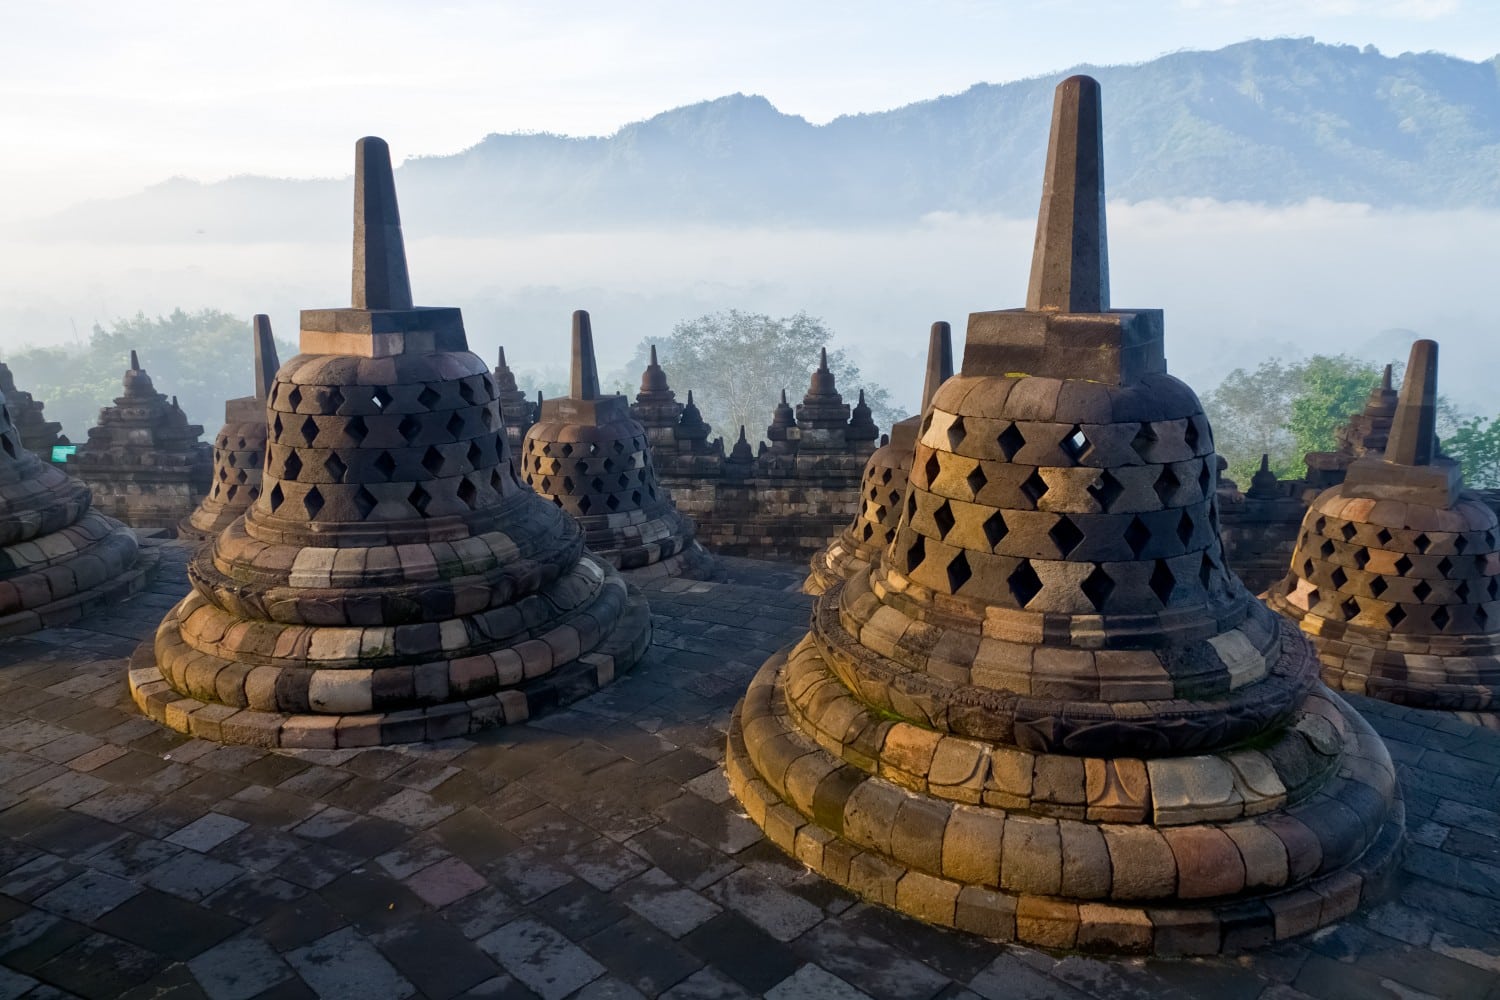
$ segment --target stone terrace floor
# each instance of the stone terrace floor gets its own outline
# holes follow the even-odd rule
[[[732,584],[659,584],[648,589],[656,616],[656,646],[634,672],[588,700],[527,725],[436,745],[357,751],[267,752],[185,739],[137,716],[125,695],[125,658],[185,589],[184,548],[171,544],[155,589],[86,624],[0,644],[0,996],[261,997],[741,997],[808,998],[1197,997],[1231,1000],[1313,997],[1500,997],[1500,735],[1452,717],[1357,700],[1399,760],[1412,831],[1395,897],[1311,938],[1234,960],[1110,961],[1003,946],[926,926],[861,902],[781,856],[735,808],[720,769],[728,713],[759,662],[803,631],[810,599],[791,592],[802,568],[730,560]]]

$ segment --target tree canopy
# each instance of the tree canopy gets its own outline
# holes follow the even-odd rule
[[[626,369],[614,376],[615,390],[634,396],[652,344],[679,400],[685,400],[689,389],[705,419],[725,438],[732,440],[743,423],[752,441],[762,434],[783,388],[793,406],[804,396],[822,348],[828,347],[828,362],[844,401],[854,405],[862,388],[877,424],[886,430],[904,415],[894,409],[884,388],[867,381],[842,349],[830,347],[835,335],[818,319],[801,312],[778,319],[766,315],[729,310],[678,323],[668,337],[643,340]]]

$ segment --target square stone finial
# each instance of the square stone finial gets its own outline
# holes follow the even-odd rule
[[[954,365],[950,324],[943,321],[933,322],[930,331],[926,367],[921,403],[921,410],[925,412],[939,386],[954,374]]]
[[[266,314],[256,314],[252,320],[255,375],[255,398],[263,402],[268,398],[280,364],[269,318]]]
[[[600,397],[599,379],[593,341],[590,318],[587,311],[578,310],[573,313],[572,340],[571,397],[580,400],[592,400]]]
[[[1419,340],[1413,344],[1384,455],[1368,454],[1350,464],[1343,488],[1346,495],[1379,499],[1387,499],[1438,507],[1452,507],[1462,489],[1461,467],[1456,461],[1438,453],[1436,430],[1438,344],[1430,340]]]
[[[1101,313],[1110,309],[1102,138],[1101,93],[1099,83],[1090,77],[1079,75],[1067,78],[1056,88],[1044,179],[1026,307],[1034,311],[1050,310],[1079,313]]]
[[[410,310],[413,305],[389,149],[385,140],[375,137],[363,137],[356,142],[355,195],[353,257],[352,306],[357,309],[379,309]]]

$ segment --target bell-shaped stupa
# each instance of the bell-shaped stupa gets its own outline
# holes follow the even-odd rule
[[[92,508],[90,489],[23,446],[20,430],[13,421],[7,397],[0,392],[0,638],[70,622],[110,601],[142,589],[152,558],[143,558],[134,531]]]
[[[29,393],[18,388],[11,371],[5,363],[0,362],[0,396],[4,397],[10,414],[10,418],[18,433],[23,447],[35,453],[45,461],[51,461],[52,449],[55,445],[68,443],[67,438],[61,435],[61,423],[47,420],[44,414],[44,404]]]
[[[1464,492],[1459,463],[1440,454],[1435,430],[1438,344],[1420,339],[1413,347],[1384,451],[1353,460],[1342,483],[1319,494],[1306,513],[1287,577],[1267,593],[1269,606],[1299,622],[1316,646],[1329,685],[1407,705],[1452,710],[1495,710],[1500,707],[1500,536],[1495,513],[1473,493]]]
[[[267,746],[342,747],[439,739],[526,717],[540,709],[584,695],[633,665],[650,642],[650,619],[645,600],[603,561],[585,552],[577,524],[519,482],[511,468],[496,382],[481,359],[469,351],[458,308],[413,308],[388,149],[382,139],[364,138],[356,146],[353,307],[302,312],[299,354],[280,367],[268,395],[269,430],[262,493],[253,505],[189,562],[190,591],[131,660],[130,685],[137,704],[152,718],[202,738]]]
[[[730,788],[772,841],[815,870],[864,897],[933,923],[1053,948],[1166,954],[1228,952],[1293,936],[1346,917],[1396,852],[1403,816],[1390,758],[1372,728],[1321,684],[1311,644],[1251,596],[1224,563],[1216,524],[1212,430],[1193,391],[1166,372],[1161,311],[1109,308],[1098,84],[1076,75],[1058,86],[1027,308],[970,315],[961,373],[940,386],[922,420],[903,514],[891,547],[869,570],[829,589],[817,602],[809,635],[765,663],[732,720],[727,753]]]
[[[252,320],[254,351],[255,393],[250,396],[227,400],[225,404],[225,421],[214,440],[212,478],[207,495],[194,511],[179,524],[179,537],[200,541],[210,540],[246,511],[260,494],[268,428],[266,402],[279,365],[269,317],[258,313]]]
[[[676,509],[669,492],[657,480],[645,427],[632,415],[626,396],[600,392],[589,313],[580,310],[573,314],[571,387],[567,396],[544,400],[523,445],[521,472],[529,486],[579,522],[587,548],[621,571],[640,576],[683,576],[703,579],[713,574],[715,563],[694,539],[694,523]]]
[[[937,388],[954,373],[950,325],[945,322],[934,322],[930,330],[923,394],[918,414],[894,424],[888,441],[869,456],[862,475],[859,512],[849,526],[811,559],[810,573],[803,585],[804,592],[815,595],[824,593],[834,582],[864,571],[892,541],[900,518],[920,422]]]

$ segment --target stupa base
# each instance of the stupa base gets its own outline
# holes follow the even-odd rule
[[[0,638],[26,634],[42,629],[66,625],[145,589],[160,558],[152,546],[141,546],[133,531],[96,513],[89,513],[69,528],[5,550],[5,554],[14,560],[26,547],[48,557],[27,571],[0,581],[0,631]]]
[[[868,571],[871,560],[863,554],[846,534],[840,534],[823,549],[817,552],[809,561],[809,574],[802,586],[802,592],[814,596],[820,596],[838,584],[856,575]]]
[[[612,555],[606,556],[627,579],[638,582],[652,579],[676,577],[692,580],[713,580],[720,574],[717,561],[694,540],[690,540],[684,548],[672,554],[638,565],[631,565],[638,560],[631,559],[621,560],[625,565],[616,564]]]
[[[651,644],[650,610],[641,592],[629,587],[624,607],[612,630],[592,649],[562,663],[550,663],[536,676],[477,697],[379,712],[335,713],[285,713],[211,702],[181,694],[165,680],[158,666],[155,639],[142,643],[131,657],[128,681],[132,697],[141,712],[164,726],[202,739],[262,747],[340,749],[437,740],[462,736],[499,725],[520,722],[589,695],[635,666]],[[549,647],[543,641],[529,644],[539,656]]]
[[[867,899],[930,923],[1002,940],[1055,949],[1168,956],[1232,953],[1296,937],[1344,918],[1383,890],[1402,843],[1405,818],[1388,755],[1367,723],[1332,694],[1319,692],[1320,703],[1337,707],[1338,773],[1297,803],[1232,821],[1167,824],[1099,821],[1088,803],[1112,797],[1080,796],[1074,819],[1058,818],[1067,809],[1050,806],[1051,815],[1005,809],[961,800],[912,789],[913,775],[895,766],[902,754],[921,771],[921,746],[889,747],[890,720],[874,722],[881,734],[867,768],[848,762],[867,741],[871,723],[848,718],[851,745],[842,753],[822,729],[813,740],[795,723],[787,699],[790,682],[800,705],[824,703],[832,714],[845,714],[831,679],[804,675],[787,681],[788,666],[818,654],[807,643],[772,656],[753,681],[732,719],[726,758],[730,789],[773,843],[828,879]],[[947,763],[928,758],[925,766],[932,782]],[[1121,762],[1084,761],[1113,776]]]

